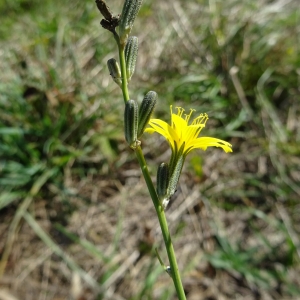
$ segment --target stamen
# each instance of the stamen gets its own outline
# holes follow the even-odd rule
[[[184,109],[180,107],[176,107],[177,111],[178,109],[177,115],[180,117],[182,117],[182,115],[184,111]]]
[[[208,116],[205,112],[204,114],[200,114],[198,117],[193,120],[192,125],[198,125],[203,124],[205,126],[206,123],[208,119]]]
[[[186,113],[185,117],[185,121],[187,122],[187,125],[189,121],[192,114],[192,113],[196,111],[195,109],[190,109],[190,113],[187,115]]]

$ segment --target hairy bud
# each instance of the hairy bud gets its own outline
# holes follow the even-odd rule
[[[125,1],[119,22],[119,35],[121,44],[125,45],[128,38],[130,32],[133,26],[133,24],[142,4],[142,0],[125,0]]]
[[[169,168],[167,163],[162,163],[159,167],[157,171],[157,194],[160,200],[162,200],[166,197],[167,193],[168,186],[169,182]]]
[[[149,91],[145,96],[140,106],[139,111],[138,130],[138,135],[137,133],[138,138],[142,135],[146,128],[148,124],[157,101],[157,93],[153,91]]]
[[[118,62],[113,58],[112,58],[107,61],[107,65],[111,76],[115,83],[116,82],[121,88],[122,83],[121,74],[120,68]]]
[[[128,82],[129,82],[134,72],[138,54],[138,38],[134,36],[132,36],[128,38],[125,48],[125,54],[126,68],[127,78]]]
[[[138,142],[137,139],[138,118],[138,104],[133,100],[129,100],[126,102],[124,116],[125,134],[125,138],[127,142],[132,149],[136,148]]]

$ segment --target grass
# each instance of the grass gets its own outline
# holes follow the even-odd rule
[[[152,206],[132,153],[124,146],[121,92],[108,75],[106,60],[117,55],[113,38],[98,25],[101,19],[93,2],[61,3],[19,0],[12,3],[3,0],[0,4],[1,23],[0,82],[0,250],[1,292],[22,299],[52,299],[56,297],[80,299],[80,295],[86,299],[174,299],[174,290],[170,288],[170,280],[160,267],[152,248],[162,245]],[[167,120],[170,104],[208,113],[210,117],[206,133],[229,141],[233,144],[234,154],[224,155],[217,150],[193,153],[188,161],[174,200],[167,213],[175,236],[175,245],[188,299],[229,299],[247,297],[251,299],[286,299],[299,297],[299,135],[299,44],[299,11],[296,1],[283,2],[247,1],[183,1],[164,3],[145,1],[134,29],[140,40],[140,51],[137,71],[131,82],[132,97],[140,101],[148,90],[155,90],[160,95],[156,115]],[[143,139],[153,176],[159,163],[168,157],[167,145],[155,135]],[[114,1],[108,5],[117,13],[123,1]],[[166,259],[164,252],[160,250],[161,258]],[[82,288],[74,292],[74,285]],[[78,272],[80,285],[75,279]]]

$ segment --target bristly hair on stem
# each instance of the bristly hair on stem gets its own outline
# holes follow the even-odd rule
[[[104,0],[97,0],[95,1],[98,9],[102,15],[103,15],[104,19],[102,19],[100,23],[103,28],[108,30],[112,32],[115,35],[117,35],[115,29],[119,24],[120,15],[114,16],[112,14],[109,7],[108,6],[105,2]]]

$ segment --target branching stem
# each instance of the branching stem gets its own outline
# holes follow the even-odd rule
[[[140,144],[135,148],[135,152],[141,169],[144,177],[151,197],[157,214],[163,237],[169,260],[171,270],[171,274],[177,294],[179,300],[186,300],[186,298],[183,287],[174,250],[164,210],[158,197],[156,191],[149,173],[147,165]],[[121,70],[122,78],[122,91],[125,104],[129,99],[129,95],[127,83],[126,66],[124,51],[124,46],[120,44],[119,38],[115,36],[118,45]]]

